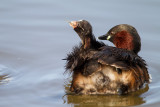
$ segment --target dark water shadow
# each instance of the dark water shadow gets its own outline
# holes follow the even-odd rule
[[[8,75],[0,75],[0,85],[6,83],[6,81],[5,81],[8,77]]]
[[[10,79],[9,72],[10,71],[7,67],[0,65],[0,85],[7,83],[8,83]]]
[[[99,106],[97,107],[112,106],[132,106],[144,104],[146,102],[142,96],[141,95],[149,90],[149,87],[147,83],[143,88],[135,92],[131,93],[127,95],[120,95],[122,96],[118,95],[80,95],[70,94],[66,94],[63,98],[64,103],[72,105],[75,107],[84,107],[82,106],[88,107],[93,106],[91,107],[95,107]],[[66,85],[65,88],[67,92],[69,88],[69,85]]]

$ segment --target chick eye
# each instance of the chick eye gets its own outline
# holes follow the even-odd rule
[[[84,32],[84,28],[81,27],[81,28]]]
[[[84,29],[80,24],[79,27],[83,32],[84,30]]]

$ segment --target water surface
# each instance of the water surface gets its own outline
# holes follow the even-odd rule
[[[130,105],[141,106],[158,106],[160,103],[160,63],[160,48],[159,50],[160,42],[160,36],[159,38],[160,30],[160,13],[159,15],[160,7],[160,0],[154,0],[150,1],[144,0],[136,0],[132,1],[124,0],[119,1],[117,0],[108,1],[104,0],[99,1],[87,0],[83,0],[79,1],[71,0],[64,1],[60,0],[8,0],[1,0],[0,3],[0,96],[0,106],[3,107],[51,107],[76,106],[74,107],[83,106],[97,106],[101,107],[108,106],[126,106]],[[61,60],[61,59],[65,58],[66,54],[71,51],[73,46],[79,43],[80,39],[70,26],[68,25],[67,21],[74,20],[79,20],[81,19],[86,19],[92,24],[94,33],[96,37],[105,33],[112,27],[118,24],[132,24],[138,31],[142,40],[142,51],[138,54],[145,59],[148,65],[149,71],[152,76],[152,83],[146,86],[142,89],[134,93],[129,93],[131,94],[123,96],[113,95],[68,95],[66,93],[70,79],[70,75],[64,74],[65,68],[64,70],[65,61]],[[112,45],[110,42],[105,41],[107,44]]]

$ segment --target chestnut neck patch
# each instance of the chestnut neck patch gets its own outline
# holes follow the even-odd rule
[[[117,33],[116,33],[114,38],[113,41],[113,42],[117,48],[127,49],[128,50],[133,51],[134,47],[133,38],[131,34],[126,31],[122,31]]]

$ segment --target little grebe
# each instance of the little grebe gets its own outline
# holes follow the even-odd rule
[[[71,27],[72,26],[79,36],[81,38],[82,42],[79,46],[74,47],[72,52],[67,56],[66,61],[67,59],[66,69],[71,71],[73,75],[72,78],[72,83],[70,89],[71,91],[76,93],[79,94],[124,94],[130,92],[135,91],[142,87],[145,82],[149,82],[149,77],[145,62],[143,59],[134,53],[130,51],[123,49],[118,48],[105,45],[101,42],[96,41],[95,37],[92,33],[92,26],[87,21],[83,20],[79,21],[74,21],[70,22]]]
[[[141,40],[139,35],[137,31],[133,26],[126,24],[121,24],[116,26],[115,26],[108,31],[108,33],[99,37],[97,37],[101,40],[108,40],[112,42],[117,48],[121,48],[126,49],[132,51],[137,54],[140,51],[141,47]]]

